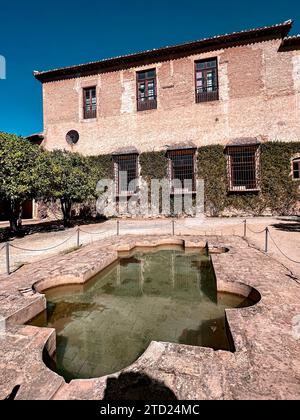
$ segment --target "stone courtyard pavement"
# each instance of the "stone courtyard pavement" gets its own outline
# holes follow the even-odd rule
[[[0,311],[0,400],[10,394],[15,386],[20,386],[16,399],[102,399],[107,397],[108,389],[112,384],[127,395],[131,388],[137,385],[138,377],[146,378],[151,387],[158,384],[160,389],[179,399],[300,399],[300,282],[287,268],[271,255],[267,255],[240,237],[231,235],[163,235],[160,228],[160,235],[123,235],[100,240],[69,254],[52,256],[45,260],[26,265],[10,276],[1,275]],[[74,380],[67,384],[64,379],[46,367],[43,361],[44,347],[50,355],[56,350],[55,330],[22,325],[44,309],[46,304],[42,290],[61,284],[83,283],[117,259],[119,251],[128,251],[137,246],[155,246],[163,244],[175,244],[194,249],[204,248],[207,240],[209,242],[217,283],[217,290],[238,293],[244,296],[256,296],[258,303],[251,307],[240,309],[226,309],[226,318],[236,352],[218,351],[206,348],[159,342],[152,342],[146,351],[134,364],[123,371],[107,377],[84,380]],[[121,378],[127,375],[126,386],[122,388]],[[228,248],[228,253],[215,253],[223,248]]]
[[[60,254],[77,245],[77,227],[63,231],[33,234],[22,239],[13,239],[12,244],[27,250],[21,250],[10,247],[10,261],[12,271],[25,264],[44,259],[50,256]],[[261,249],[265,247],[265,235],[262,231],[265,227],[269,226],[271,236],[282,251],[295,261],[300,261],[300,218],[296,219],[286,218],[255,217],[247,219],[247,237],[250,242]],[[230,235],[243,236],[244,232],[243,218],[184,218],[175,220],[175,233],[193,235]],[[121,219],[120,224],[120,235],[133,234],[172,234],[172,219],[158,219],[154,220],[136,219]],[[117,220],[110,220],[99,224],[81,226],[80,243],[86,245],[117,234]],[[275,258],[293,272],[296,276],[300,277],[300,264],[294,263],[281,254],[271,239],[269,239],[269,254]],[[6,274],[5,248],[1,249],[4,244],[0,244],[0,274]],[[59,247],[55,247],[63,242]]]

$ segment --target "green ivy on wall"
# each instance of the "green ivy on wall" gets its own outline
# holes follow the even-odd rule
[[[226,160],[224,154],[224,147],[219,145],[215,145],[211,146],[206,146],[198,149],[198,160],[197,177],[204,180],[205,190],[205,211],[213,216],[217,216],[223,211],[226,206],[227,190],[227,179]]]
[[[139,161],[141,168],[141,175],[149,184],[151,181],[151,179],[162,179],[167,177],[168,158],[166,158],[166,154],[163,150],[162,152],[154,152],[142,153],[139,157]]]
[[[300,142],[292,143],[273,142],[263,144],[261,148],[262,152],[262,158],[261,162],[262,168],[262,195],[267,207],[269,207],[274,214],[289,214],[293,212],[296,201],[300,199],[299,192],[300,183],[292,179],[292,175],[291,160],[292,156],[300,152]]]
[[[269,142],[260,145],[261,157],[261,191],[256,193],[228,193],[227,166],[226,156],[224,152],[224,147],[220,145],[203,146],[198,149],[197,164],[197,178],[205,180],[205,213],[214,217],[229,214],[261,215],[265,214],[282,215],[288,215],[293,214],[297,200],[300,200],[299,193],[300,181],[294,181],[291,176],[291,157],[300,151],[300,142]],[[139,157],[139,161],[142,178],[146,180],[150,187],[151,179],[162,179],[167,177],[168,169],[168,160],[164,151],[160,152],[144,152]],[[113,168],[111,155],[102,155],[87,158],[91,168],[91,174],[96,179],[113,178]]]
[[[299,194],[299,188],[300,182],[295,182],[291,176],[291,157],[296,153],[300,151],[300,142],[269,142],[261,145],[261,191],[257,193],[228,193],[228,187],[226,163],[226,156],[224,152],[224,147],[219,145],[202,147],[198,149],[198,178],[204,179],[205,183],[205,212],[213,216],[217,216],[227,213],[241,213],[255,215],[260,215],[270,213],[276,215],[288,215],[294,212],[296,202],[300,199]]]
[[[112,156],[110,155],[100,155],[98,156],[92,156],[86,157],[89,166],[91,170],[91,176],[95,179],[95,183],[96,182],[102,179],[112,179],[113,177],[113,171]]]

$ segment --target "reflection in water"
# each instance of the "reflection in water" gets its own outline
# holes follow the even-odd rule
[[[236,295],[217,293],[213,270],[209,257],[196,251],[186,252],[177,248],[160,250],[138,250],[134,254],[122,256],[117,263],[83,286],[67,286],[55,288],[46,292],[48,306],[47,311],[32,321],[32,325],[54,327],[57,332],[56,370],[68,380],[75,378],[85,378],[98,377],[118,371],[134,362],[145,350],[152,340],[170,342],[198,346],[208,346],[216,349],[231,350],[226,333],[224,314],[225,308],[247,306],[253,302]]]

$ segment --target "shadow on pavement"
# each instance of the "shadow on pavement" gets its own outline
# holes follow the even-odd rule
[[[278,230],[288,232],[300,232],[300,223],[294,222],[296,223],[285,223],[281,222],[283,223],[278,223],[271,225],[273,227]]]
[[[166,400],[168,401],[177,400],[175,394],[161,382],[153,379],[143,373],[129,372],[125,373],[121,373],[118,378],[107,378],[107,384],[104,396],[104,400]]]

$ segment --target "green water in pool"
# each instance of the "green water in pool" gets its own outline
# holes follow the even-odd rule
[[[249,306],[254,302],[237,295],[217,292],[215,279],[210,257],[199,251],[185,251],[179,248],[146,250],[138,249],[133,253],[120,256],[120,260],[83,286],[62,286],[46,291],[47,303],[47,310],[30,322],[31,325],[56,328],[57,348],[54,360],[48,365],[68,381],[75,378],[90,378],[102,376],[116,372],[132,364],[147,348],[152,340],[196,346],[203,346],[230,351],[230,341],[227,335],[225,321],[225,308],[233,308]]]

